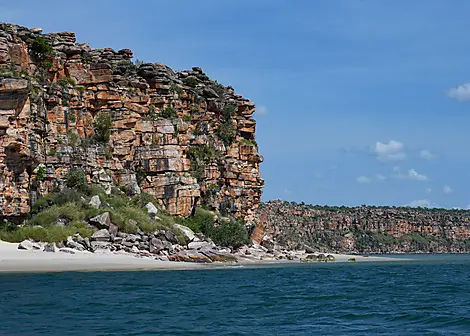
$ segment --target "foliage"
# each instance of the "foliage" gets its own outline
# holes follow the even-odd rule
[[[14,228],[13,230],[0,230],[0,240],[11,242],[20,242],[27,239],[31,239],[35,241],[48,242],[60,242],[66,240],[67,237],[79,233],[83,237],[91,237],[91,236],[95,230],[81,227],[77,225],[69,225],[65,226],[60,226],[42,227],[26,226]]]
[[[46,167],[44,165],[40,165],[37,167],[36,174],[36,180],[39,181],[44,181],[46,177]]]
[[[93,125],[95,134],[95,138],[98,142],[102,142],[106,143],[110,140],[111,130],[111,129],[113,125],[113,121],[111,116],[109,112],[102,111],[96,116],[95,121]]]
[[[185,122],[190,122],[192,121],[192,117],[189,115],[185,115],[184,114],[183,119]]]
[[[212,89],[216,92],[219,97],[223,97],[223,96],[225,92],[225,87],[221,84],[217,82],[216,82],[212,85]]]
[[[129,76],[133,76],[137,75],[138,67],[133,63],[129,60],[123,60],[118,63],[113,69],[113,73],[118,75]]]
[[[91,63],[92,61],[92,56],[89,52],[85,51],[82,51],[81,55],[82,59],[83,62],[86,63]]]
[[[234,141],[236,137],[237,131],[237,129],[230,120],[225,122],[222,122],[217,129],[216,133],[219,138],[221,139],[225,146],[230,146]]]
[[[196,146],[191,146],[188,151],[188,156],[191,162],[191,172],[194,177],[201,180],[204,176],[206,166],[212,161],[218,158],[220,154],[213,148],[209,146],[205,145],[198,145]]]
[[[189,227],[195,232],[200,232],[214,241],[218,245],[237,248],[250,242],[248,231],[244,223],[233,220],[223,220],[219,223],[214,223],[214,213],[198,207],[194,216],[184,219],[182,224]]]
[[[37,36],[34,40],[31,41],[31,49],[33,56],[39,59],[47,59],[54,56],[55,52],[52,47],[49,41],[45,38],[41,36]]]
[[[183,81],[184,84],[190,87],[195,87],[199,84],[199,80],[194,76],[187,76]]]
[[[66,133],[67,138],[68,142],[68,145],[74,147],[78,144],[79,139],[79,135],[71,130],[68,130]]]
[[[257,143],[255,139],[246,139],[244,138],[240,140],[240,143],[245,145],[252,146],[257,146]]]
[[[162,110],[160,115],[161,115],[162,118],[169,119],[174,119],[178,118],[178,115],[175,109],[171,106],[168,106]]]
[[[173,92],[177,93],[179,97],[180,96],[184,95],[184,89],[174,83],[171,83],[170,87],[170,91]]]
[[[80,191],[85,192],[89,190],[85,174],[83,170],[77,168],[75,169],[70,170],[66,176],[66,184],[68,188],[72,188]]]
[[[56,82],[63,88],[65,88],[69,86],[75,87],[76,86],[76,82],[73,78],[67,77],[62,77]]]

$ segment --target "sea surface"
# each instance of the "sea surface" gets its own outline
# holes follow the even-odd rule
[[[185,271],[86,272],[0,275],[0,335],[280,335],[470,335],[470,255],[446,255],[442,256],[410,256],[416,260],[378,263],[334,263],[266,266],[260,267],[228,267],[224,269]]]

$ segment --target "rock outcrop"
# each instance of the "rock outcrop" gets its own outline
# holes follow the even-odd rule
[[[371,206],[351,207],[339,207],[315,206],[278,201],[271,201],[260,205],[256,227],[252,235],[253,240],[262,245],[278,245],[288,249],[298,249],[345,252],[378,253],[470,253],[470,211],[464,210],[433,209],[401,207],[375,207]]]
[[[176,215],[188,215],[198,201],[227,215],[251,221],[259,203],[264,182],[260,176],[259,165],[263,158],[259,155],[255,137],[254,104],[235,92],[233,88],[224,86],[212,80],[199,68],[178,72],[158,63],[132,63],[132,50],[93,49],[87,44],[78,44],[72,32],[41,34],[41,29],[31,29],[9,24],[0,24],[0,217],[24,218],[37,198],[64,185],[65,175],[74,169],[84,169],[89,183],[99,184],[108,191],[114,186],[122,187],[130,194],[147,192],[155,196],[170,213]]]

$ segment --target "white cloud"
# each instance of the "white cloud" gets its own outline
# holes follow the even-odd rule
[[[395,140],[391,140],[387,143],[377,142],[376,143],[372,150],[376,155],[378,160],[386,162],[393,161],[398,161],[406,159],[406,155],[403,151],[404,147],[403,143]]]
[[[366,183],[370,183],[371,181],[371,179],[365,176],[361,176],[357,178],[356,179],[357,182],[362,184]]]
[[[424,175],[419,173],[415,170],[413,169],[409,169],[411,170],[408,170],[407,178],[413,180],[421,181],[425,181],[428,180],[428,177]]]
[[[428,150],[421,150],[420,153],[420,157],[427,160],[434,159],[438,157],[437,155],[432,153]]]
[[[379,181],[383,181],[387,179],[387,177],[383,175],[379,174],[376,174],[375,178]]]
[[[443,192],[447,194],[452,193],[453,191],[453,190],[450,186],[446,185],[443,187]]]
[[[425,191],[428,195],[429,194],[432,192],[432,189],[430,188],[426,188]]]
[[[455,88],[448,89],[446,93],[448,97],[455,99],[459,101],[463,101],[470,100],[470,83],[466,83],[461,85],[460,85]]]
[[[408,205],[412,207],[427,207],[427,208],[431,207],[431,203],[430,201],[426,199],[421,199],[423,200],[415,200],[409,203]]]
[[[267,107],[262,105],[261,105],[257,107],[256,106],[255,112],[257,115],[262,116],[266,116],[268,113]]]

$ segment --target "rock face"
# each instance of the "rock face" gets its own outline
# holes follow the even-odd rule
[[[297,249],[348,252],[390,253],[413,253],[418,252],[429,253],[470,253],[470,211],[464,210],[429,209],[402,207],[369,207],[365,206],[349,208],[345,207],[330,207],[314,206],[277,201],[271,201],[260,205],[256,227],[252,235],[253,240],[261,244],[268,238],[274,240],[276,244],[291,249]]]
[[[0,217],[24,218],[37,198],[64,184],[64,179],[68,172],[76,168],[84,169],[88,183],[100,184],[108,192],[113,185],[123,187],[131,194],[145,192],[152,193],[171,214],[188,215],[197,202],[219,209],[222,213],[250,221],[254,219],[254,212],[259,203],[264,182],[260,176],[259,165],[262,160],[255,141],[254,103],[235,93],[233,87],[226,87],[212,80],[199,68],[177,72],[161,64],[142,63],[138,66],[131,62],[133,55],[131,50],[92,49],[86,44],[77,44],[74,33],[41,34],[40,30],[0,23]]]

